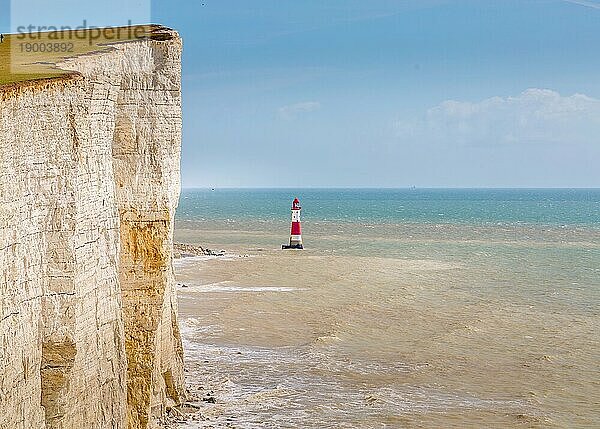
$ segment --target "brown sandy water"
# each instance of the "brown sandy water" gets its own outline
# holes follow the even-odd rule
[[[591,228],[487,227],[440,225],[344,225],[314,224],[305,251],[283,251],[276,249],[283,240],[280,225],[250,225],[247,230],[229,230],[225,225],[180,223],[176,232],[176,241],[201,244],[214,249],[226,249],[232,256],[187,258],[176,261],[179,294],[179,306],[190,391],[199,398],[210,394],[216,402],[202,404],[203,419],[180,425],[184,428],[221,427],[378,428],[486,427],[511,428],[600,427],[600,230]]]

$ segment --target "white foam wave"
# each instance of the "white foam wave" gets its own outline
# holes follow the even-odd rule
[[[225,261],[230,261],[237,260],[243,257],[248,257],[247,255],[241,256],[243,255],[231,254],[226,254],[222,256],[210,255],[205,255],[191,256],[179,258],[173,260],[173,264],[175,268],[179,268],[188,266],[198,262],[202,262],[215,259]]]
[[[246,293],[269,292],[289,292],[307,290],[303,288],[286,287],[272,286],[227,286],[226,283],[232,283],[230,282],[220,282],[211,284],[194,286],[194,291],[205,293],[221,292],[230,293]]]

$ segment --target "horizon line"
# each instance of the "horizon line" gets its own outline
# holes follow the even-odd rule
[[[226,190],[238,190],[242,189],[253,190],[289,190],[304,189],[327,190],[337,190],[341,189],[352,190],[357,190],[361,189],[366,190],[447,190],[600,190],[600,187],[591,186],[589,187],[571,187],[567,186],[549,187],[530,187],[526,186],[520,187],[493,186],[489,187],[457,186],[458,187],[436,186],[399,186],[401,187],[377,186],[297,186],[299,187],[285,186],[276,187],[270,186],[258,186],[254,187],[242,186],[241,187],[235,186],[212,187],[208,186],[182,186],[180,190],[215,190],[219,189]]]

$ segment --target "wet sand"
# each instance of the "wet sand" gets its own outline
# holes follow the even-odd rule
[[[520,240],[517,233],[494,232],[494,237],[470,230],[474,242],[456,240],[451,231],[434,240],[435,232],[397,240],[393,245],[407,250],[400,256],[371,251],[373,244],[395,240],[385,233],[371,232],[356,249],[333,254],[332,249],[344,247],[341,236],[321,236],[341,246],[323,246],[303,251],[283,251],[265,246],[274,239],[259,232],[178,230],[178,237],[214,248],[226,247],[230,255],[183,258],[176,262],[180,319],[186,355],[187,379],[193,399],[200,408],[193,421],[180,424],[179,428],[232,427],[372,428],[391,427],[600,427],[599,319],[594,302],[571,300],[578,287],[562,288],[555,282],[580,283],[595,290],[598,277],[594,264],[600,253],[588,234],[566,234],[579,240],[561,240],[562,231],[531,231]],[[253,233],[252,242],[265,247],[247,246],[245,237]]]

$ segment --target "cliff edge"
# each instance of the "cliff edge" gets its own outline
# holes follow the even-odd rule
[[[172,264],[173,221],[180,190],[179,169],[181,134],[181,40],[175,31],[154,26],[151,37],[121,42],[93,52],[58,61],[56,67],[69,72],[53,77],[0,85],[0,428],[155,428],[157,417],[184,400],[183,354],[177,321],[177,307]]]

